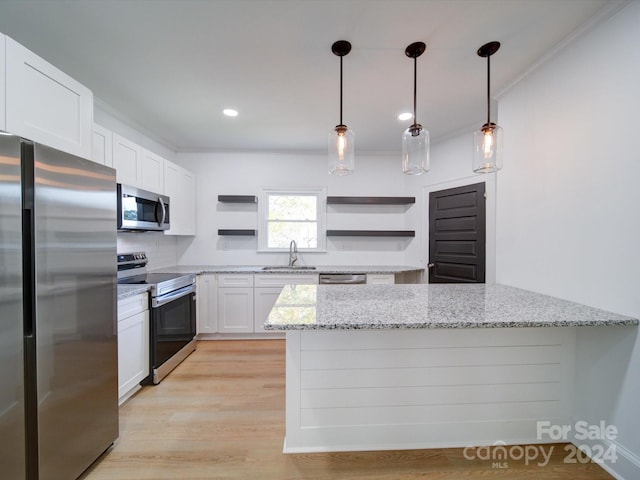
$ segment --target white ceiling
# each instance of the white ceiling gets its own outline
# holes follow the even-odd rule
[[[0,0],[0,31],[14,38],[93,90],[95,96],[147,134],[177,151],[210,150],[325,150],[328,131],[339,123],[339,60],[330,50],[333,41],[346,38],[354,47],[344,59],[344,122],[355,132],[357,151],[399,151],[402,132],[410,122],[398,122],[397,115],[412,108],[413,62],[403,54],[407,44],[424,40],[428,48],[418,61],[418,121],[431,131],[432,140],[483,124],[486,113],[486,61],[475,54],[478,47],[491,40],[502,41],[502,47],[492,58],[492,92],[498,92],[513,82],[555,46],[613,1],[601,0],[128,0]],[[237,108],[241,115],[233,119],[221,115],[225,107]]]

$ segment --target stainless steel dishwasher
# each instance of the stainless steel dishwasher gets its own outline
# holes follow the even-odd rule
[[[319,284],[366,284],[366,274],[340,273],[342,274],[321,274],[319,277]]]

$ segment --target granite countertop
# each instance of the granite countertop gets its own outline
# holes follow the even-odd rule
[[[139,294],[148,292],[150,289],[150,285],[135,284],[137,285],[118,284],[117,289],[117,299],[120,300]]]
[[[593,326],[638,325],[637,319],[593,308],[572,302],[504,285],[466,284],[418,284],[417,285],[288,285],[284,287],[265,324],[267,330],[401,329],[420,328],[471,328]]]
[[[214,265],[188,265],[184,266],[165,267],[152,270],[153,272],[174,273],[191,273],[195,274],[214,273],[249,273],[272,274],[290,274],[294,273],[298,274],[302,273],[315,274],[338,273],[375,274],[398,273],[422,271],[423,267],[401,266],[315,266],[315,269],[285,268],[280,268],[286,266],[278,266],[278,269],[272,270],[264,270],[263,267],[273,267],[274,265],[265,266],[261,265],[247,266],[228,265],[224,266]]]

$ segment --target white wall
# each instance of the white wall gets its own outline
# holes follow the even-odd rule
[[[257,206],[222,204],[217,201],[218,194],[257,195],[261,186],[290,187],[326,187],[328,195],[362,195],[401,196],[414,194],[405,184],[405,176],[401,173],[400,154],[358,155],[356,159],[356,173],[347,177],[333,177],[328,174],[326,154],[318,154],[287,152],[280,153],[184,153],[176,155],[176,162],[197,174],[198,184],[198,200],[197,237],[178,239],[178,259],[180,264],[227,264],[242,265],[287,264],[288,253],[257,253],[257,238],[225,237],[216,235],[219,228],[236,228],[255,229],[257,225]],[[407,262],[405,250],[418,239],[386,238],[368,238],[364,239],[329,237],[326,253],[301,253],[299,264],[330,265],[403,265]],[[327,211],[327,229],[410,229],[406,212],[420,207],[416,206],[366,207],[328,206]]]
[[[640,174],[640,160],[637,138],[640,103],[640,3],[636,1],[568,46],[500,98],[500,121],[505,131],[505,166],[498,176],[497,239],[497,282],[552,295],[623,314],[640,317],[640,295],[638,285],[640,266],[640,204],[636,184]],[[626,459],[608,467],[616,470],[621,478],[640,478],[640,417],[638,413],[640,394],[640,342],[635,328],[587,328],[579,330],[575,418],[595,423],[603,419],[619,428],[619,452],[627,452]]]
[[[151,270],[166,267],[171,267],[177,265],[177,237],[173,236],[165,236],[163,232],[118,232],[117,239],[117,252],[120,253],[146,252],[148,260],[148,268]]]

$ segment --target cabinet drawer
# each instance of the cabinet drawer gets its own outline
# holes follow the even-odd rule
[[[309,285],[318,283],[318,274],[257,274],[255,277],[255,287],[282,287],[285,285],[292,284]]]
[[[218,277],[218,287],[253,287],[254,283],[254,278],[253,274],[219,274]]]
[[[392,274],[367,274],[366,279],[366,283],[369,284],[379,285],[384,284],[395,284],[395,275],[391,273]]]
[[[147,292],[142,294],[136,295],[118,301],[118,322],[125,320],[125,319],[148,309],[148,296]]]

